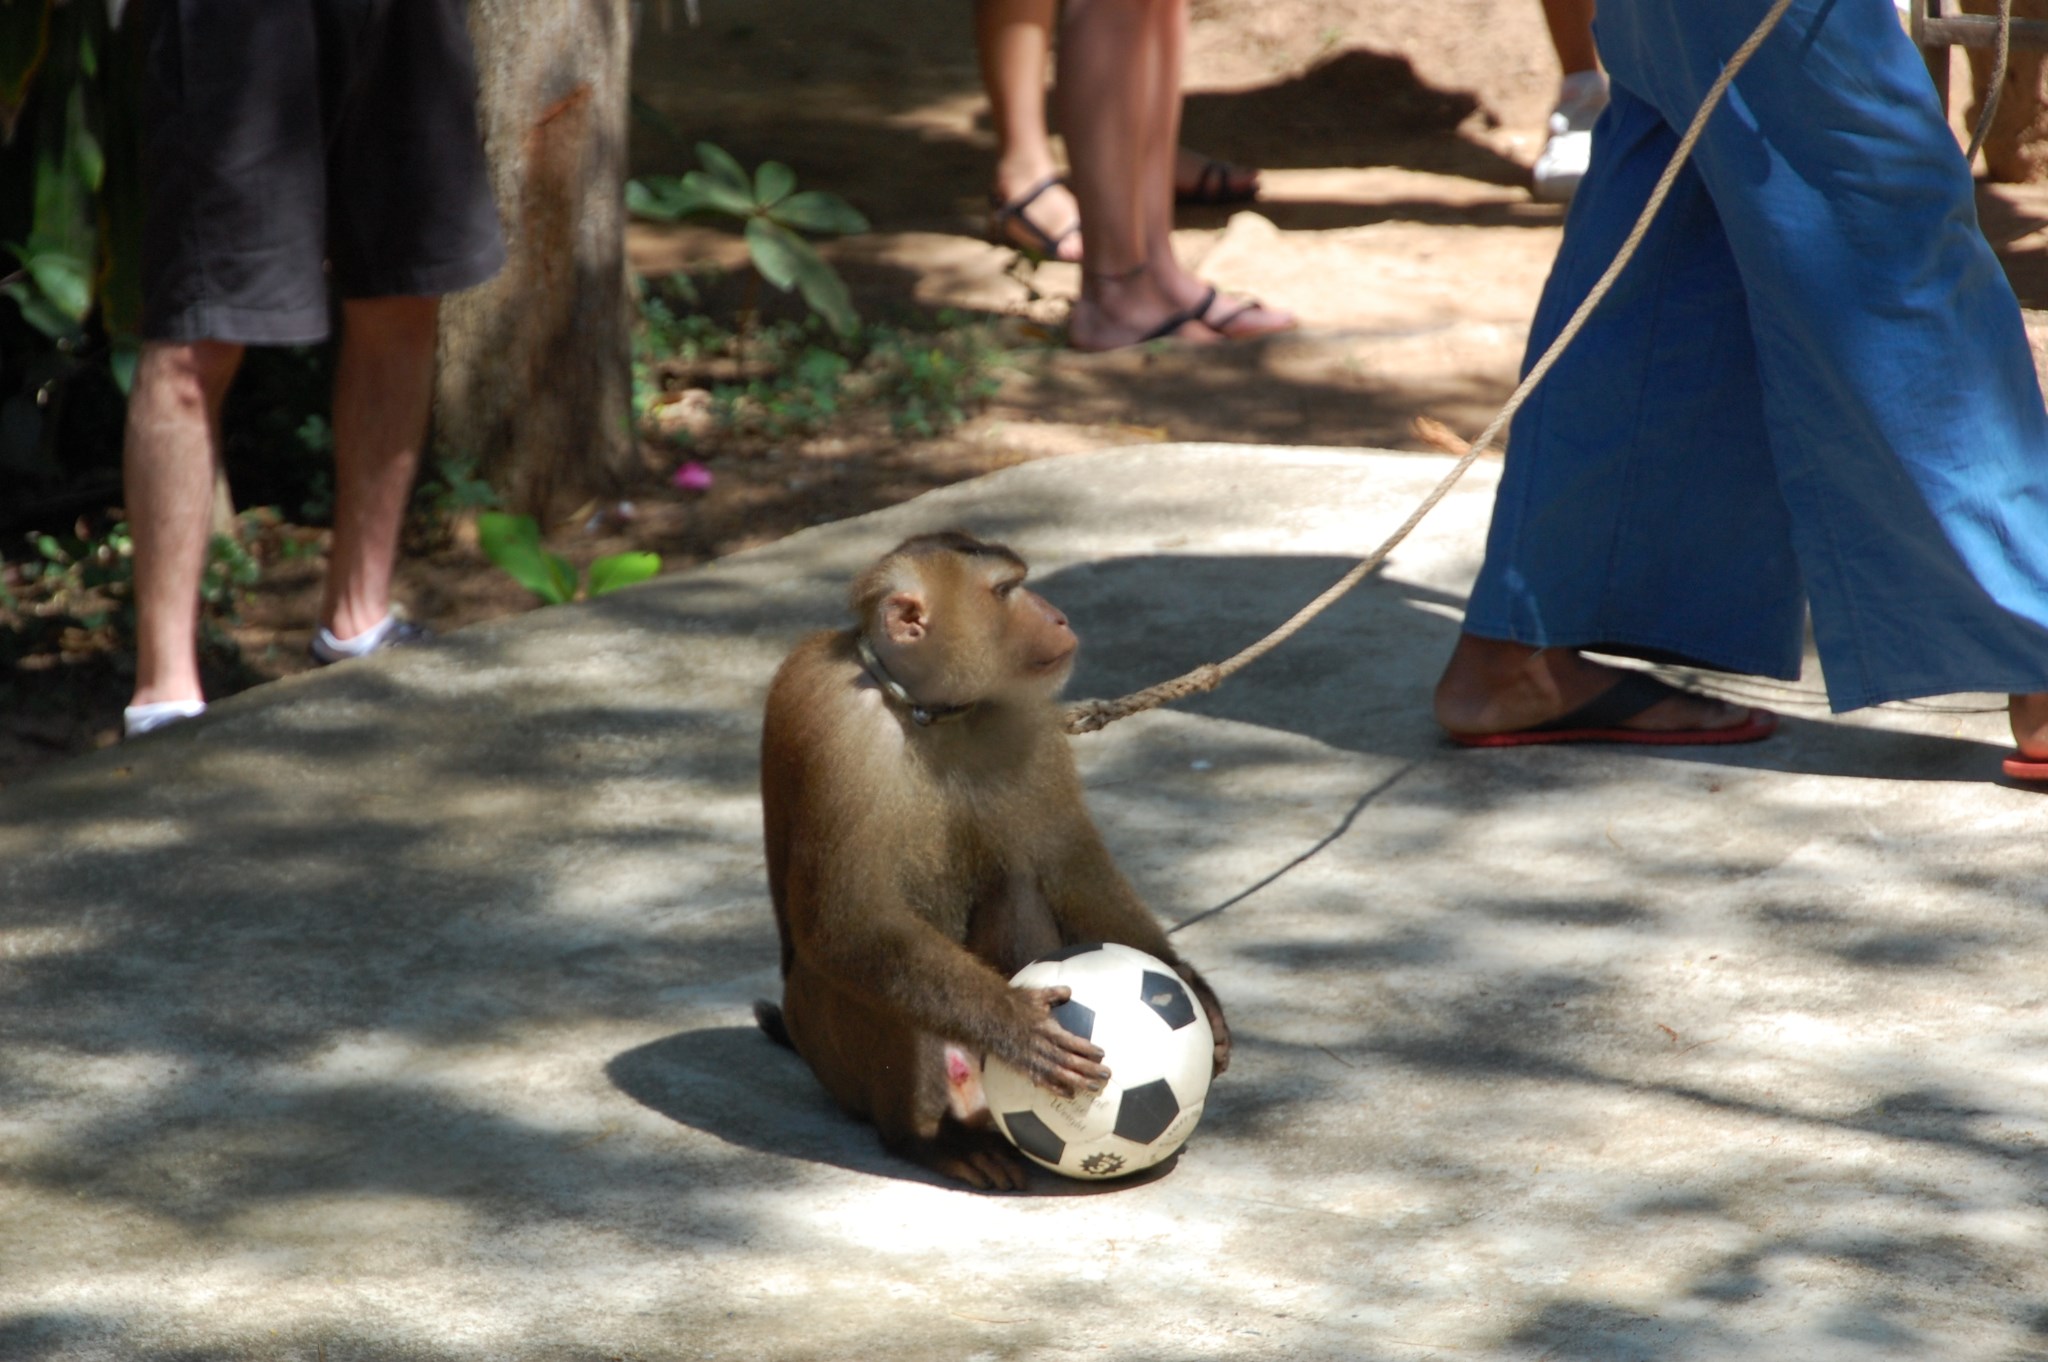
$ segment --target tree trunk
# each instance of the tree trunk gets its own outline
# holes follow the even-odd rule
[[[623,489],[637,467],[630,415],[629,289],[624,256],[624,207],[630,40],[629,0],[470,0],[470,19],[480,79],[479,119],[508,248],[508,263],[494,281],[445,300],[441,315],[435,437],[439,451],[474,460],[513,507],[547,518],[574,500]]]

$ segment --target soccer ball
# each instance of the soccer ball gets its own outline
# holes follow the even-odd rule
[[[1180,1149],[1201,1116],[1212,1073],[1214,1034],[1200,1003],[1170,966],[1127,945],[1078,944],[1034,961],[1011,978],[1020,987],[1069,987],[1072,997],[1053,1012],[1063,1028],[1100,1046],[1113,1076],[1102,1092],[1062,1099],[996,1058],[983,1061],[983,1088],[1000,1130],[1023,1154],[1045,1167],[1077,1179],[1104,1179],[1131,1174],[1159,1163]]]

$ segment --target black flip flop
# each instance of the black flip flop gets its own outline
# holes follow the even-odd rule
[[[1217,291],[1212,287],[1207,289],[1204,297],[1198,304],[1172,313],[1163,321],[1132,344],[1143,344],[1158,340],[1169,338],[1183,326],[1191,322],[1201,321],[1204,313],[1216,301]]]
[[[1207,314],[1207,304],[1203,308],[1200,319],[1204,324],[1227,339],[1249,341],[1298,329],[1298,322],[1290,322],[1284,326],[1272,327],[1243,336],[1231,336],[1227,329],[1235,321],[1251,312],[1264,309],[1265,305],[1258,298],[1250,298],[1243,301],[1219,320],[1211,319]],[[1212,288],[1209,295],[1208,305],[1213,305],[1217,292]]]
[[[994,193],[990,194],[991,212],[988,238],[995,244],[1010,247],[1041,260],[1059,260],[1059,246],[1080,230],[1078,219],[1057,235],[1049,232],[1027,214],[1030,205],[1047,190],[1066,183],[1063,176],[1055,174],[1042,180],[1017,198],[1004,202]],[[1037,241],[1035,246],[1018,242],[1009,230],[1013,222]]]
[[[1571,712],[1530,728],[1495,734],[1448,734],[1460,746],[1493,748],[1580,742],[1604,742],[1656,746],[1693,746],[1754,742],[1770,736],[1777,728],[1777,716],[1765,710],[1751,709],[1745,721],[1723,728],[1664,730],[1632,729],[1621,725],[1662,701],[1677,696],[1704,698],[1666,683],[1647,673],[1629,670],[1612,686]]]

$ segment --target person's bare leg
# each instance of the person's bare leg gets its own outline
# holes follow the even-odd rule
[[[2048,760],[2048,692],[2012,695],[2009,700],[2009,720],[2016,743],[2022,756],[2034,760]]]
[[[1152,61],[1141,90],[1146,104],[1142,119],[1140,188],[1147,262],[1161,292],[1181,309],[1198,307],[1211,290],[1200,278],[1178,264],[1170,243],[1174,222],[1174,166],[1178,155],[1182,102],[1181,81],[1189,15],[1187,0],[1160,0],[1151,13],[1152,39],[1147,48]],[[1284,310],[1217,293],[1203,313],[1204,323],[1231,338],[1245,338],[1292,329],[1296,320]]]
[[[1146,98],[1146,86],[1157,64],[1161,14],[1169,14],[1176,0],[1068,0],[1060,31],[1059,91],[1061,117],[1088,246],[1082,291],[1069,326],[1071,342],[1084,351],[1109,349],[1139,341],[1185,305],[1166,295],[1151,264],[1148,234],[1148,171],[1170,195],[1165,166],[1147,151],[1156,132],[1147,122],[1156,115],[1156,100]],[[1188,322],[1173,333],[1187,340],[1215,339],[1207,328]]]
[[[1592,28],[1595,12],[1595,0],[1542,0],[1545,17],[1562,75],[1567,76],[1596,69],[1598,61]]]
[[[143,346],[128,409],[124,448],[124,495],[134,547],[134,595],[137,618],[137,676],[131,707],[202,699],[197,652],[200,587],[211,535],[214,484],[220,452],[220,418],[223,402],[244,351],[239,345],[206,341],[194,343],[148,343]]]
[[[1568,714],[1614,685],[1621,672],[1591,661],[1568,649],[1538,649],[1521,644],[1462,633],[1434,694],[1434,712],[1437,723],[1449,732],[1470,736],[1521,731]],[[1658,703],[1621,726],[1656,731],[1734,727],[1747,721],[1755,711],[1703,696],[1676,696]]]
[[[1046,83],[1059,0],[977,0],[975,20],[978,57],[998,145],[992,197],[1002,204],[1015,203],[1058,172],[1045,119]],[[1071,261],[1081,259],[1081,236],[1062,236],[1077,220],[1078,210],[1071,192],[1057,184],[1037,194],[1024,211],[1032,222],[1059,241],[1058,258]]]
[[[431,401],[438,299],[415,296],[346,300],[333,403],[336,469],[335,527],[320,622],[340,639],[354,638],[379,625],[389,612],[391,582],[404,515],[420,461]]]

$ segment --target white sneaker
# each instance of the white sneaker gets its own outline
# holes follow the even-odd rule
[[[1541,202],[1568,203],[1589,167],[1591,130],[1608,101],[1607,76],[1598,70],[1575,73],[1561,83],[1559,101],[1549,119],[1549,136],[1535,163],[1532,176],[1532,193]]]
[[[127,706],[123,712],[123,735],[125,739],[132,739],[203,714],[207,707],[203,700],[179,700]]]

